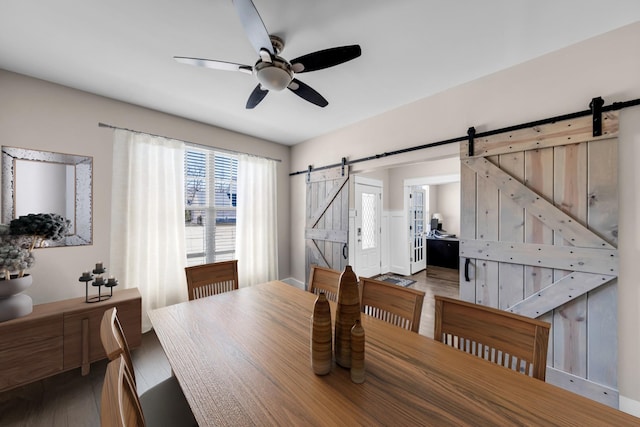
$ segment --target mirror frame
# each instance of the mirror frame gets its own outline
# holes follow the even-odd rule
[[[16,194],[15,181],[15,166],[17,160],[26,160],[71,165],[75,167],[75,232],[58,241],[47,240],[47,247],[91,245],[93,224],[92,211],[93,192],[92,173],[93,157],[27,149],[6,146],[2,146],[2,222],[8,224],[15,216],[15,198]],[[45,212],[32,212],[36,213],[47,213]]]

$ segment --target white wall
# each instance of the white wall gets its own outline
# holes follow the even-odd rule
[[[36,265],[30,270],[34,277],[33,285],[27,292],[36,304],[84,295],[84,287],[77,279],[99,260],[109,267],[110,210],[113,130],[98,127],[99,122],[202,144],[281,159],[278,169],[278,216],[279,270],[281,277],[288,277],[290,272],[289,235],[289,193],[290,147],[273,143],[98,96],[2,70],[0,71],[0,144],[10,146],[80,155],[93,157],[93,246],[51,248],[35,250]]]
[[[389,231],[390,237],[388,241],[390,253],[389,258],[389,266],[388,271],[394,273],[404,275],[409,275],[410,271],[409,258],[410,258],[409,247],[407,244],[407,239],[397,237],[406,234],[407,214],[402,210],[400,211],[391,211],[388,213],[389,217]]]
[[[621,398],[619,408],[640,417],[640,350],[640,280],[640,266],[638,262],[640,258],[640,195],[638,190],[640,185],[640,107],[635,107],[620,112],[619,169],[618,173],[619,183],[619,241],[618,246],[620,263],[619,268],[618,297],[618,352],[618,382]],[[635,70],[636,76],[640,75],[640,65]]]
[[[640,98],[640,57],[637,53],[640,36],[640,22],[631,25],[435,95],[293,147],[291,162],[293,171],[305,170],[308,164],[316,166],[335,163],[342,157],[357,158],[465,135],[468,128],[473,125],[480,132],[587,109],[591,98],[602,95],[607,105],[613,102]],[[640,223],[640,197],[636,189],[640,186],[640,123],[640,109],[635,108],[621,113],[620,162],[620,206],[619,349],[619,385],[622,409],[640,414],[640,330],[640,287],[637,279],[640,275]],[[292,227],[291,267],[295,278],[304,278],[304,176],[291,177]],[[378,159],[358,167],[374,169],[389,165],[455,156],[459,149],[457,143],[421,151]]]

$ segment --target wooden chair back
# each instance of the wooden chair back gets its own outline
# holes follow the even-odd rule
[[[224,261],[189,267],[185,267],[188,289],[188,294],[189,300],[192,300],[238,289],[238,275],[237,260]]]
[[[360,278],[361,296],[361,306],[362,312],[393,324],[402,328],[410,330],[417,333],[419,330],[422,309],[425,293],[419,290],[404,287],[386,282],[368,278]]]
[[[129,370],[132,381],[135,385],[135,374],[130,351],[122,328],[117,316],[117,308],[113,307],[106,310],[101,321],[100,330],[100,336],[102,344],[108,359],[112,361],[122,355]]]
[[[104,411],[100,412],[103,419],[103,426],[145,426],[145,421],[141,408],[145,408],[146,418],[150,425],[165,425],[198,426],[177,380],[173,376],[151,387],[139,396],[137,395],[135,373],[128,344],[117,316],[117,311],[115,307],[105,311],[100,326],[100,335],[103,346],[108,357],[111,361],[109,365],[119,362],[124,366],[124,373],[119,372],[114,366],[111,373],[107,372],[107,376],[111,375],[111,384],[108,389],[104,384],[102,399]],[[105,408],[105,402],[114,408]]]
[[[321,290],[325,292],[327,299],[331,301],[337,302],[338,291],[341,272],[329,268],[312,265],[309,280],[309,292],[316,294],[318,294]]]
[[[102,388],[101,403],[101,413],[100,415],[102,427],[145,427],[145,421],[134,381],[131,377],[123,354],[108,363]]]
[[[546,362],[550,324],[539,320],[493,308],[442,296],[435,296],[435,316],[434,339],[484,359],[544,381],[546,374]]]

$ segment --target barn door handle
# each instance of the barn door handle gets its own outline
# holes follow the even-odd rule
[[[464,271],[465,279],[468,282],[470,282],[469,272],[470,258],[466,258],[465,261]]]
[[[348,260],[348,246],[346,242],[343,246],[342,251],[343,258],[346,260],[347,258]]]

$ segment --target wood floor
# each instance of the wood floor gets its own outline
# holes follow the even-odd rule
[[[457,271],[438,267],[428,267],[429,275],[424,271],[408,277],[417,282],[408,287],[425,291],[425,295],[420,324],[419,333],[428,337],[433,338],[435,302],[434,295],[439,295],[456,298],[459,298],[459,284],[457,281]]]
[[[81,377],[79,368],[21,387],[0,394],[0,427],[56,427],[79,426],[86,427],[99,426],[100,396],[107,361],[92,363],[90,374]],[[142,346],[132,352],[139,394],[171,375],[170,367],[154,332],[143,334]],[[447,275],[428,275],[424,271],[409,277],[417,282],[409,286],[426,292],[420,326],[420,334],[433,337],[434,309],[434,294],[458,297],[458,282],[439,278]]]
[[[100,400],[102,385],[106,367],[106,361],[92,363],[89,375],[81,376],[79,368],[21,387],[0,394],[0,427],[100,427]],[[142,393],[152,386],[159,383],[171,375],[170,366],[154,333],[144,333],[141,347],[132,351],[138,391]]]

